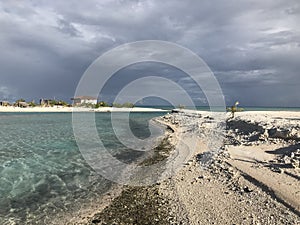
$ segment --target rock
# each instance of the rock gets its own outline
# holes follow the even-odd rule
[[[253,191],[251,190],[250,190],[248,186],[246,186],[243,188],[244,192],[249,193]]]
[[[294,158],[291,162],[291,163],[295,169],[296,168],[299,169],[300,167],[300,161],[298,160],[294,160]]]
[[[286,164],[291,164],[291,158],[286,155],[283,157],[283,162]]]
[[[260,135],[259,138],[260,141],[266,141],[269,137],[268,129],[265,129],[263,134]]]
[[[300,149],[297,149],[296,152],[292,152],[291,155],[291,160],[290,158],[291,164],[292,164],[294,168],[300,168]]]
[[[193,162],[189,161],[185,163],[186,166],[191,165],[193,164],[191,163]]]
[[[296,128],[292,128],[290,132],[289,133],[288,137],[292,139],[299,139],[300,137],[300,130],[299,132]]]
[[[94,219],[91,221],[93,224],[97,224],[101,222],[101,220],[99,219]]]
[[[271,165],[270,170],[274,172],[281,173],[282,172],[280,168],[276,166],[272,166]]]
[[[268,132],[268,137],[273,138],[287,139],[289,136],[289,131],[287,130],[280,130],[277,128],[271,128],[273,129],[269,129]]]

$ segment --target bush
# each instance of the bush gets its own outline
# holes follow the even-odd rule
[[[101,101],[98,103],[97,102],[96,108],[103,107],[109,107],[110,106],[107,102]]]
[[[34,101],[30,102],[27,104],[31,107],[35,107],[37,105],[33,102]]]
[[[133,108],[134,106],[134,104],[129,102],[127,102],[123,104],[122,107],[127,108]]]
[[[127,102],[123,104],[115,103],[113,103],[112,106],[118,108],[133,108],[134,106],[134,104],[129,102]]]
[[[113,103],[112,106],[117,108],[121,108],[122,106],[122,104],[117,103]]]

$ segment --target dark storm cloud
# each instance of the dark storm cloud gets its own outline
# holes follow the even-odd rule
[[[111,48],[127,42],[150,39],[170,41],[184,46],[195,52],[205,60],[215,74],[220,83],[228,103],[232,103],[238,98],[243,105],[267,105],[300,106],[299,92],[300,82],[299,76],[300,66],[299,62],[300,54],[300,31],[298,23],[300,19],[300,5],[298,0],[290,0],[242,1],[238,3],[232,0],[224,1],[181,1],[177,0],[167,1],[150,0],[146,1],[97,0],[81,1],[49,1],[42,0],[38,1],[1,1],[0,6],[0,27],[1,31],[0,40],[0,98],[12,100],[18,97],[24,97],[30,100],[34,98],[54,96],[68,100],[74,93],[77,83],[87,67],[100,55]],[[197,93],[197,89],[187,80],[183,79],[178,82],[185,82],[191,92]],[[164,72],[166,77],[171,76],[174,71],[170,68],[169,75]],[[157,72],[161,72],[158,65]]]

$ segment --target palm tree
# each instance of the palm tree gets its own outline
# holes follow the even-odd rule
[[[234,118],[234,113],[238,111],[237,105],[238,107],[239,103],[237,100],[234,105],[229,108],[226,108],[228,109],[226,110],[231,112],[231,119]]]

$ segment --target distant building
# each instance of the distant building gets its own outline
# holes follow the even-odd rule
[[[75,105],[88,104],[97,104],[98,101],[97,98],[89,96],[78,96],[70,99],[73,100],[73,105],[77,106]]]
[[[11,104],[7,101],[0,101],[0,106],[9,106]]]
[[[43,107],[50,107],[51,105],[52,100],[50,99],[40,99],[40,105]]]
[[[17,107],[25,108],[29,107],[29,104],[26,102],[20,102],[22,101],[16,103],[17,105]]]

